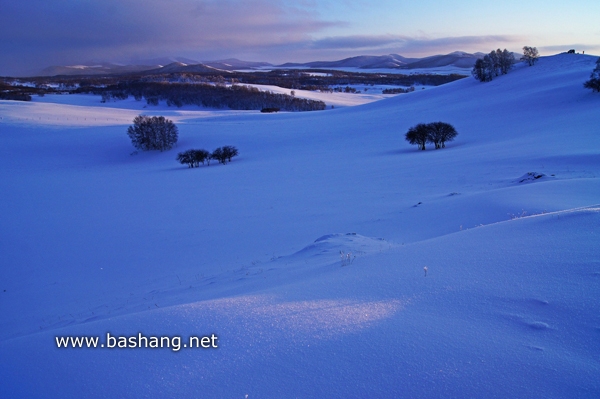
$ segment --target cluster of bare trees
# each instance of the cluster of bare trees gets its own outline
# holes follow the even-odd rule
[[[502,50],[498,49],[484,56],[483,58],[476,61],[471,73],[478,81],[485,82],[491,81],[495,77],[501,74],[507,74],[515,62],[514,55],[506,49]]]
[[[436,149],[445,148],[445,143],[453,140],[458,134],[454,127],[450,124],[442,122],[432,122],[434,123],[425,124],[421,123],[411,127],[405,135],[405,139],[411,144],[418,145],[421,150],[425,150],[426,143],[433,143]]]
[[[225,146],[215,149],[212,153],[203,149],[192,149],[179,153],[176,159],[182,164],[187,165],[191,168],[195,167],[199,167],[200,163],[210,165],[210,160],[215,160],[222,164],[226,164],[227,162],[231,162],[232,158],[239,155],[239,152],[237,148],[233,146]]]
[[[502,50],[498,49],[484,56],[483,58],[477,60],[471,72],[476,79],[482,82],[490,82],[493,78],[503,74],[507,74],[513,66],[515,59],[513,54],[506,49]],[[523,55],[519,60],[524,61],[530,66],[533,66],[539,58],[537,47],[523,46]]]

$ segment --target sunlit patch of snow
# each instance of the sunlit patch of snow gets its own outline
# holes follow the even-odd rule
[[[283,330],[288,334],[303,336],[305,340],[312,340],[318,337],[327,338],[335,335],[352,333],[371,326],[377,322],[390,317],[396,312],[401,310],[405,304],[398,300],[374,301],[360,301],[340,299],[332,299],[297,301],[281,301],[274,297],[262,296],[243,296],[189,304],[180,306],[175,313],[184,317],[193,318],[195,314],[211,313],[227,319],[229,323],[244,326],[254,334],[258,333],[267,334]]]

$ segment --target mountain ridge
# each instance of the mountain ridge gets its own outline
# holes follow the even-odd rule
[[[148,73],[206,72],[218,71],[223,72],[243,69],[256,70],[268,68],[341,68],[376,69],[392,69],[407,70],[419,68],[425,69],[452,66],[460,68],[471,68],[477,59],[483,57],[483,53],[469,53],[461,51],[455,51],[448,54],[441,54],[418,58],[405,57],[398,54],[379,55],[379,56],[362,55],[331,61],[314,61],[303,63],[296,63],[290,62],[277,65],[266,62],[246,61],[234,58],[200,62],[182,57],[165,57],[142,61],[138,63],[125,65],[107,62],[98,62],[79,65],[65,66],[50,66],[31,76],[84,75],[116,74],[141,72]]]

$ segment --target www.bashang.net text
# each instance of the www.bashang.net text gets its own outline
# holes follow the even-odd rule
[[[214,334],[203,336],[191,336],[184,341],[180,336],[145,336],[141,333],[131,336],[118,336],[107,333],[104,341],[100,336],[55,336],[57,348],[103,348],[107,349],[122,348],[120,349],[148,348],[155,349],[168,348],[175,352],[184,349],[196,349],[194,348],[205,349],[218,348],[218,337]]]

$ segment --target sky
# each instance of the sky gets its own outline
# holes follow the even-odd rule
[[[550,2],[538,0],[506,0],[501,2],[484,0],[422,1],[302,0],[62,0],[3,0],[0,15],[0,76],[19,75],[54,65],[72,65],[102,62],[137,63],[161,57],[184,57],[200,61],[211,61],[229,58],[276,63],[333,60],[359,55],[379,55],[395,53],[413,58],[456,51],[487,52],[497,48],[519,51],[525,45],[537,47],[542,55],[555,54],[572,48],[592,54],[600,54],[600,26],[596,23],[600,11],[600,2],[589,0],[565,2]]]

